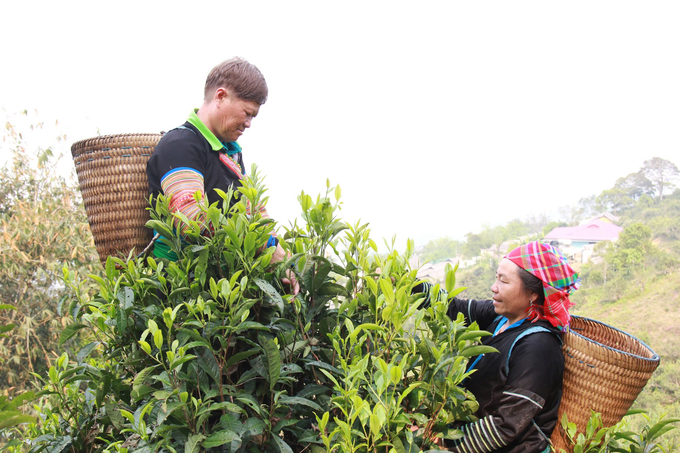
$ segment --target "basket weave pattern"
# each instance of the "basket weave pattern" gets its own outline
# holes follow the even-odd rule
[[[565,358],[565,367],[563,381],[563,394],[559,411],[558,423],[552,435],[551,440],[558,453],[562,449],[571,452],[567,435],[561,427],[562,416],[565,412],[569,421],[577,425],[579,432],[584,432],[592,410],[601,414],[603,425],[607,427],[619,422],[631,406],[659,364],[659,356],[645,344],[633,336],[600,322],[577,316],[572,316],[570,330],[564,335],[562,348]]]
[[[110,255],[125,258],[133,248],[138,253],[144,249],[151,239],[152,231],[144,226],[150,217],[147,210],[149,193],[146,164],[162,134],[121,134],[91,138],[74,143],[71,148],[88,221],[93,235],[97,251],[102,262]]]

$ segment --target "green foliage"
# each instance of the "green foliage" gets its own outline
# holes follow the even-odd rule
[[[608,247],[606,259],[608,264],[615,270],[628,274],[644,262],[646,256],[654,250],[651,240],[651,232],[650,228],[641,223],[637,222],[628,226],[620,233],[617,241],[613,243]]]
[[[108,259],[104,275],[90,275],[99,288],[93,296],[84,291],[77,275],[65,268],[63,278],[72,295],[63,304],[75,321],[62,331],[59,342],[68,348],[42,377],[40,399],[33,405],[41,420],[26,428],[32,451],[134,452],[259,452],[320,451],[324,449],[365,452],[411,445],[413,451],[430,446],[437,437],[457,435],[446,424],[472,416],[476,405],[460,386],[468,356],[490,351],[474,344],[484,333],[445,317],[445,301],[418,312],[421,299],[411,295],[416,273],[407,266],[413,243],[404,257],[393,250],[384,258],[375,258],[376,247],[366,225],[348,225],[335,217],[340,204],[340,189],[330,187],[314,200],[303,192],[299,198],[305,225],[291,225],[280,244],[292,253],[285,263],[271,263],[274,248],[265,247],[275,223],[257,213],[249,216],[246,206],[266,203],[259,175],[255,168],[236,194],[226,192],[220,205],[204,206],[210,236],[200,235],[202,226],[169,212],[166,200],[157,199],[148,225],[162,232],[179,258],[176,262],[148,258]],[[286,294],[279,278],[292,268],[302,288],[297,296]],[[183,243],[173,228],[176,217],[189,225],[188,243]],[[451,269],[446,288],[454,295],[455,275]],[[407,321],[415,315],[415,328]]]
[[[97,273],[100,266],[86,219],[74,184],[56,175],[55,170],[57,160],[52,149],[32,148],[26,142],[32,131],[21,132],[8,122],[3,133],[2,150],[12,154],[12,161],[0,169],[0,233],[0,301],[14,306],[18,309],[10,312],[0,311],[0,324],[17,326],[0,339],[0,387],[5,395],[19,393],[30,382],[30,372],[44,373],[56,358],[58,332],[63,326],[59,320],[60,298],[66,293],[61,281],[61,269],[65,264],[81,274]],[[41,126],[40,122],[30,126],[37,133]],[[64,138],[57,137],[57,146]],[[32,164],[32,158],[36,158],[37,164]]]
[[[575,424],[568,421],[565,413],[561,421],[562,426],[572,444],[574,453],[602,453],[606,452],[631,453],[651,453],[672,451],[671,448],[664,448],[660,442],[662,436],[676,428],[673,424],[680,423],[680,419],[667,418],[663,415],[653,422],[646,411],[630,411],[626,416],[638,415],[642,416],[646,422],[643,428],[636,432],[628,431],[628,421],[624,420],[610,427],[603,426],[600,414],[593,412],[587,423],[585,432],[578,432]]]
[[[11,437],[13,429],[15,426],[36,421],[33,417],[25,414],[18,409],[27,401],[33,398],[33,393],[29,392],[20,395],[12,399],[0,394],[0,447],[12,448],[21,444],[18,440],[12,439],[4,443],[3,438]],[[7,333],[16,327],[14,324],[6,325],[0,324],[0,338],[7,338]],[[16,310],[16,307],[8,304],[0,304],[0,310]]]
[[[418,303],[414,304],[410,293],[412,281],[408,273],[393,285],[384,272],[377,281],[365,280],[369,290],[362,295],[368,298],[369,311],[362,313],[357,326],[349,317],[335,328],[330,336],[339,364],[337,373],[321,370],[333,382],[338,393],[330,400],[335,408],[318,417],[322,438],[326,451],[351,452],[377,451],[381,449],[401,451],[418,451],[438,438],[457,439],[463,433],[448,428],[454,421],[468,419],[478,408],[468,392],[461,388],[461,383],[469,375],[465,371],[466,358],[488,352],[495,352],[494,348],[473,344],[481,337],[490,333],[477,330],[476,323],[465,328],[462,313],[455,322],[446,316],[448,301],[438,301],[426,310],[417,312]],[[393,253],[384,261],[378,261],[382,267],[404,266],[397,254]],[[447,289],[452,290],[455,283],[454,270],[449,270]],[[405,330],[406,320],[415,314],[413,331]],[[438,284],[432,291],[432,297],[439,293]],[[345,377],[341,381],[334,374]]]
[[[592,412],[590,418],[587,423],[585,433],[578,432],[577,427],[574,423],[568,421],[566,414],[563,414],[562,420],[560,421],[562,428],[567,434],[569,440],[572,444],[574,453],[603,453],[609,451],[612,443],[616,437],[615,433],[620,432],[623,421],[611,427],[604,427],[601,420],[601,414]],[[561,453],[565,453],[565,450],[561,449]]]

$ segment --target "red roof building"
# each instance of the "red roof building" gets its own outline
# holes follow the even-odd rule
[[[594,220],[575,227],[562,227],[554,228],[549,234],[544,237],[543,241],[559,248],[570,260],[583,263],[589,260],[593,250],[594,245],[603,241],[614,241],[618,239],[619,234],[624,228],[601,220]]]
[[[573,242],[595,243],[602,241],[613,241],[618,239],[619,234],[623,229],[622,227],[606,222],[599,220],[595,220],[588,223],[574,227],[562,227],[554,228],[549,234],[545,236],[544,240],[569,240]]]

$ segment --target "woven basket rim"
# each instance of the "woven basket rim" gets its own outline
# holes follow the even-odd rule
[[[163,132],[143,133],[136,133],[125,133],[115,134],[101,135],[80,140],[72,143],[71,148],[71,152],[74,153],[77,148],[86,143],[95,140],[109,140],[118,139],[126,137],[141,136],[162,136],[165,134]],[[73,158],[79,157],[82,153],[77,154],[73,154]]]
[[[589,342],[617,353],[632,357],[638,359],[650,362],[659,362],[660,358],[656,352],[644,342],[636,337],[624,331],[600,321],[594,320],[595,319],[575,315],[571,315],[571,318],[581,319],[587,321],[600,325],[618,332],[629,338],[630,338],[638,342],[653,354],[652,358],[645,357],[625,351],[603,344],[585,336],[573,330],[570,325],[568,332],[569,332]]]
[[[129,136],[152,135],[163,135],[163,132],[146,132],[148,133],[140,132],[136,132],[132,133],[124,133],[114,134],[100,135],[80,140],[73,142],[72,146],[78,143],[85,142],[92,140],[101,139],[105,139],[123,137]]]

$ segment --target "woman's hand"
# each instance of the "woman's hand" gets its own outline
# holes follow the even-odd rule
[[[431,436],[429,440],[432,444],[437,446],[440,447],[444,447],[444,445],[443,438],[439,438],[437,437]],[[419,427],[414,424],[410,426],[410,430],[414,433],[418,431]]]

